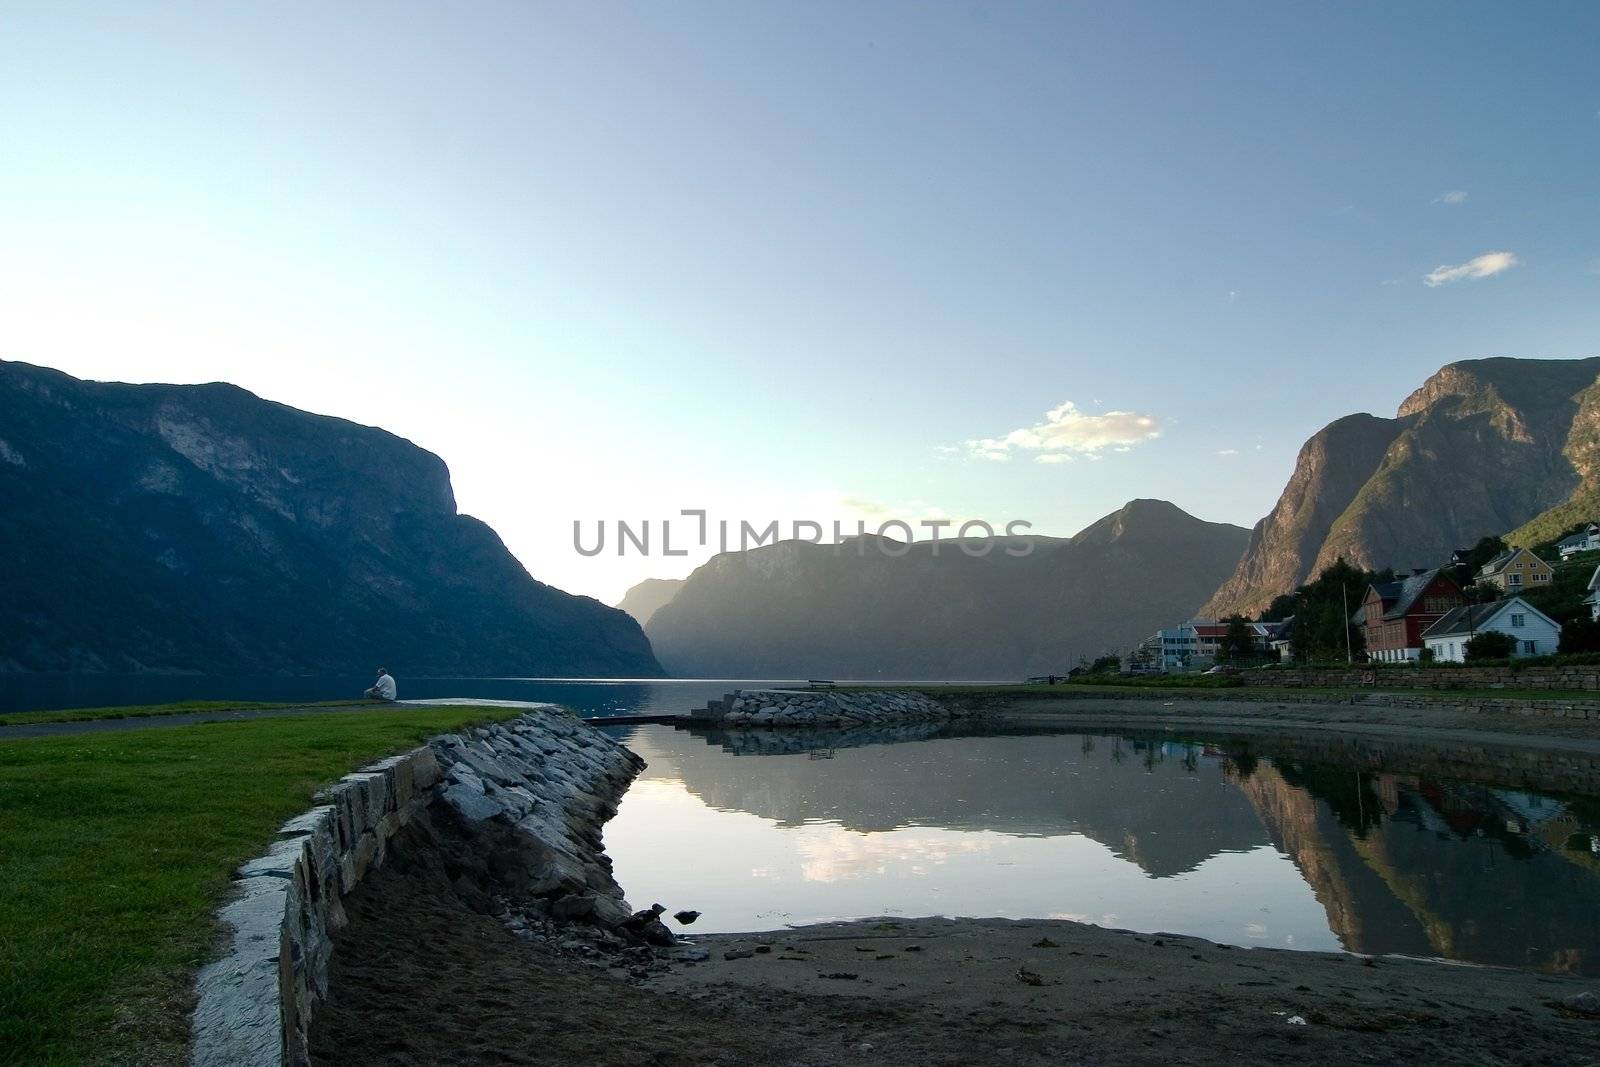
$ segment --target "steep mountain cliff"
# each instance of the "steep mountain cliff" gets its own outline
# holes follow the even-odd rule
[[[7,574],[0,586],[0,670],[85,671],[181,670],[220,673],[365,672],[380,662],[403,674],[658,675],[661,670],[636,622],[616,610],[532,580],[489,527],[457,512],[446,466],[440,458],[384,431],[271,403],[230,385],[178,386],[93,383],[27,364],[0,361],[0,552]]]
[[[647,579],[631,587],[616,606],[631,616],[643,627],[655,613],[675,598],[683,583],[682,579]]]
[[[694,572],[672,600],[652,616],[646,629],[661,660],[675,674],[690,676],[945,679],[1009,678],[1067,670],[1078,657],[1128,646],[1162,626],[1187,617],[1236,563],[1248,535],[1239,527],[1200,521],[1164,501],[1136,500],[1069,539],[1038,537],[1006,541],[1012,548],[1032,544],[1027,556],[1008,555],[1000,543],[982,559],[967,555],[952,541],[903,545],[869,537],[829,546],[796,541],[716,556]]]
[[[1205,614],[1253,613],[1341,557],[1368,568],[1438,565],[1455,549],[1486,535],[1513,532],[1520,543],[1550,535],[1578,520],[1594,517],[1600,494],[1600,360],[1532,360],[1495,358],[1447,364],[1402,403],[1394,420],[1354,414],[1327,426],[1301,448],[1294,473],[1273,511],[1255,527],[1238,569],[1204,606]]]

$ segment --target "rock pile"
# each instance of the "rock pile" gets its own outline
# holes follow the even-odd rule
[[[726,751],[738,755],[791,755],[882,744],[890,744],[926,740],[948,731],[949,723],[944,721],[928,721],[876,726],[844,727],[816,727],[805,729],[791,729],[742,725],[735,728],[719,725],[711,728],[693,727],[692,731]]]
[[[754,690],[737,690],[718,701],[711,701],[704,713],[697,713],[696,718],[713,720],[728,726],[821,726],[856,727],[947,720],[957,715],[951,709],[921,693],[908,691]]]
[[[632,917],[603,850],[602,827],[616,812],[616,802],[645,764],[643,760],[599,731],[562,711],[536,711],[507,723],[492,724],[466,735],[437,738],[432,746],[444,772],[439,801],[471,835],[493,837],[481,851],[499,856],[494,873],[504,888],[522,898],[543,903],[553,919],[589,921],[604,927],[620,926]]]

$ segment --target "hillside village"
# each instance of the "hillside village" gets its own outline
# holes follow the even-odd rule
[[[1578,524],[1556,540],[1525,547],[1487,536],[1472,548],[1455,550],[1448,561],[1404,574],[1362,571],[1341,560],[1296,592],[1278,597],[1258,618],[1199,618],[1158,630],[1130,652],[1123,670],[1130,673],[1230,672],[1239,668],[1277,663],[1347,661],[1382,664],[1457,663],[1600,651],[1600,522]],[[1112,657],[1096,661],[1104,670]]]

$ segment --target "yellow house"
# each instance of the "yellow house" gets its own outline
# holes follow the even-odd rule
[[[1479,572],[1476,579],[1477,583],[1494,585],[1509,596],[1529,589],[1545,587],[1552,581],[1553,570],[1550,565],[1525,548],[1513,547],[1488,562]]]

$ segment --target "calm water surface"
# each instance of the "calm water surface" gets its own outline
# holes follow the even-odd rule
[[[238,677],[162,675],[0,675],[0,713],[29,710],[158,704],[194,700],[230,700],[283,702],[336,700],[357,697],[373,682],[369,674],[340,677]],[[737,688],[801,684],[795,680],[655,679],[415,678],[397,674],[402,700],[464,697],[561,703],[586,715],[681,714]]]
[[[797,745],[796,734],[712,733],[650,726],[612,730],[650,763],[606,831],[606,845],[631,902],[702,910],[696,931],[735,931],[884,914],[1071,918],[1111,927],[1188,933],[1235,945],[1399,953],[1577,973],[1600,973],[1600,802],[1413,773],[1379,772],[1255,748],[1124,736],[1057,733],[964,735],[929,727],[924,740],[861,744],[818,738],[813,751],[782,754],[754,750]]]

